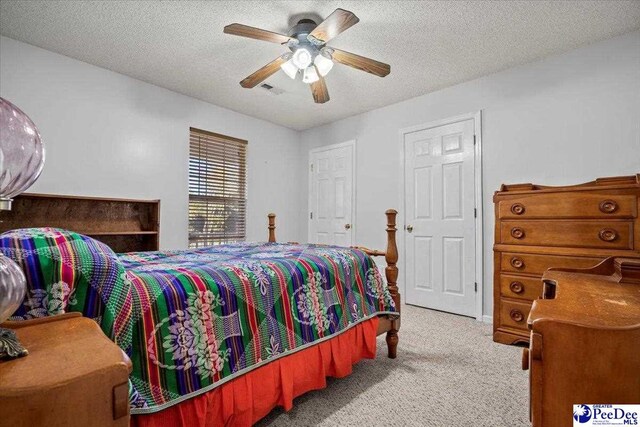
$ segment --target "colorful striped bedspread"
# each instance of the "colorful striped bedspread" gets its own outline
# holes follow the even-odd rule
[[[376,315],[396,312],[393,301],[373,260],[361,250],[327,246],[267,243],[238,243],[192,250],[114,254],[102,244],[89,242],[87,237],[72,233],[62,238],[60,230],[50,229],[33,238],[33,229],[0,236],[0,251],[20,262],[30,275],[30,296],[14,318],[37,317],[48,312],[79,311],[97,320],[107,334],[127,352],[133,363],[133,371],[130,377],[130,397],[132,413],[148,413],[157,411],[204,392],[270,361],[337,335],[351,327]],[[48,260],[52,260],[51,272],[37,274],[33,264],[46,267]],[[44,241],[56,247],[46,249]],[[77,269],[77,262],[85,264]]]

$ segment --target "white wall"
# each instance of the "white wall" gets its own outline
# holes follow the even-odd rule
[[[181,248],[187,245],[188,169],[188,148],[189,126],[248,140],[248,189],[247,240],[267,240],[266,215],[271,210],[278,214],[278,240],[300,240],[299,231],[304,228],[298,202],[290,202],[301,190],[298,168],[291,167],[302,162],[298,132],[203,102],[100,68],[26,44],[2,36],[0,40],[0,96],[12,102],[28,114],[37,125],[46,144],[46,163],[42,176],[29,191],[46,193],[151,199],[161,199],[161,247],[166,248]]]
[[[485,314],[491,315],[493,220],[491,196],[501,183],[530,182],[553,185],[584,182],[600,176],[640,173],[640,31],[573,51],[299,133],[282,127],[227,110],[106,70],[3,37],[0,41],[0,95],[18,105],[36,122],[47,144],[47,162],[42,176],[30,191],[116,197],[157,198],[162,200],[161,246],[165,248],[185,247],[187,240],[187,178],[188,128],[192,126],[249,140],[248,177],[248,240],[265,240],[265,214],[271,210],[279,214],[278,240],[307,240],[307,150],[318,146],[357,139],[357,217],[354,223],[357,243],[382,249],[385,245],[383,211],[390,207],[398,208],[403,226],[400,129],[444,118],[483,110],[485,248],[484,297]],[[404,233],[400,233],[401,257]]]
[[[494,224],[492,194],[503,183],[531,182],[540,184],[557,185],[586,182],[598,177],[640,173],[640,31],[627,35],[588,46],[538,62],[525,65],[303,132],[302,137],[306,152],[313,147],[357,139],[357,217],[354,222],[357,242],[370,247],[383,248],[385,243],[383,210],[392,207],[398,208],[403,226],[400,129],[441,119],[482,110],[484,242],[484,315],[492,315],[492,252]],[[400,231],[401,256],[403,256],[404,231]],[[302,207],[308,203],[303,193],[300,200]],[[301,175],[308,178],[305,164]]]

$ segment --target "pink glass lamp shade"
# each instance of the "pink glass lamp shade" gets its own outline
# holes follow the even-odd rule
[[[4,255],[0,255],[0,324],[6,320],[13,314],[23,301],[26,289],[26,280],[23,272],[19,266],[12,260]],[[12,359],[25,356],[29,353],[19,342],[15,333],[13,330],[0,328],[0,360],[7,359]]]
[[[28,189],[39,177],[44,165],[45,155],[44,146],[39,133],[33,121],[23,112],[13,104],[0,97],[0,210],[10,210],[12,198]]]
[[[8,319],[18,308],[24,299],[26,287],[26,279],[20,267],[12,260],[0,254],[0,324]]]

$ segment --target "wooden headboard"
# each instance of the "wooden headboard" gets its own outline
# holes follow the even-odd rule
[[[11,211],[0,211],[0,233],[14,229],[36,227],[53,227],[66,229],[90,236],[108,245],[116,252],[147,251],[159,249],[159,222],[160,200],[139,200],[39,194],[26,193],[15,197]]]

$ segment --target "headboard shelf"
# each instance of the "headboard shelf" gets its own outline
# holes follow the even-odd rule
[[[93,237],[108,245],[116,252],[159,250],[159,222],[160,200],[141,200],[59,195],[25,193],[14,198],[12,211],[0,211],[0,232],[21,228],[40,227],[52,227],[70,230]]]
[[[159,233],[155,231],[142,231],[120,232],[115,231],[107,232],[94,232],[90,230],[88,231],[83,231],[81,230],[77,233],[90,235],[95,236],[101,236],[124,235],[158,235]]]

